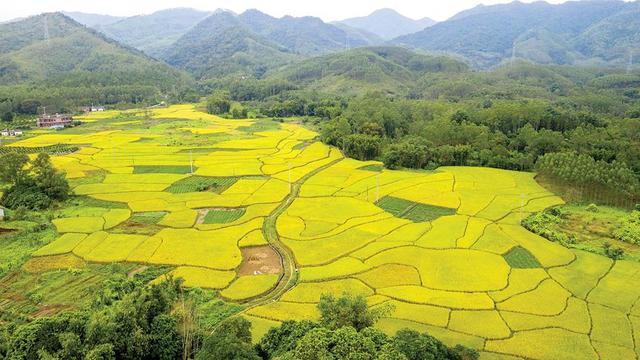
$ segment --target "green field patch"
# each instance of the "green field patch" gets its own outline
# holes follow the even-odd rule
[[[424,222],[431,221],[444,216],[454,215],[456,213],[456,209],[442,207],[418,203],[411,201],[390,196],[385,196],[376,203],[377,206],[397,217],[413,221],[414,222]]]
[[[133,214],[129,220],[130,222],[149,225],[153,225],[158,224],[163,217],[167,215],[167,212],[142,212]]]
[[[68,180],[71,187],[74,188],[80,185],[93,184],[99,183],[103,182],[106,176],[107,172],[103,170],[95,170],[93,171],[89,171],[85,172],[85,176],[78,178]]]
[[[244,215],[246,211],[243,207],[239,209],[212,209],[208,211],[203,220],[202,224],[221,224],[234,222]]]
[[[541,266],[537,259],[527,250],[524,248],[519,246],[513,248],[503,255],[504,258],[509,265],[513,268],[526,269],[541,268]]]
[[[113,228],[109,229],[109,233],[118,234],[122,234],[143,235],[152,236],[156,234],[167,227],[155,224],[145,224],[136,222],[128,221],[125,222],[120,224]]]
[[[189,174],[196,171],[198,168],[185,165],[141,165],[139,166],[134,166],[134,174]]]
[[[88,207],[93,208],[116,209],[129,209],[126,203],[113,202],[101,200],[86,196],[76,196],[70,201],[78,206]]]
[[[297,144],[291,149],[296,150],[302,150],[309,146],[310,143],[308,142],[302,142]]]
[[[36,154],[45,153],[51,155],[63,155],[73,153],[79,150],[78,146],[74,146],[63,144],[57,144],[55,145],[44,146],[36,147],[21,147],[17,146],[13,147],[0,146],[0,155],[13,152],[21,154]]]
[[[247,133],[251,133],[267,131],[272,131],[280,129],[280,125],[278,122],[271,120],[256,120],[252,125],[240,127],[239,126],[237,130]]]
[[[362,170],[366,171],[379,172],[383,171],[384,167],[382,164],[371,164],[359,168],[356,170]]]
[[[201,192],[208,192],[221,193],[237,182],[238,178],[236,177],[216,177],[192,176],[181,180],[171,185],[166,191],[170,193],[178,194],[182,193]]]

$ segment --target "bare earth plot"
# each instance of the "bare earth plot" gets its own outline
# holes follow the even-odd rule
[[[186,286],[219,289],[223,299],[248,303],[244,315],[254,323],[257,337],[270,326],[289,319],[312,319],[318,317],[315,306],[322,294],[348,292],[365,295],[372,306],[393,303],[395,310],[377,326],[390,333],[405,327],[427,332],[450,344],[461,343],[481,350],[483,359],[637,359],[640,331],[640,264],[623,261],[614,262],[604,257],[565,248],[532,234],[518,224],[526,215],[563,202],[534,182],[533,174],[480,168],[442,168],[435,172],[382,171],[377,163],[344,159],[340,152],[313,140],[316,134],[295,124],[281,124],[280,129],[251,133],[252,120],[225,120],[195,111],[190,104],[155,110],[153,118],[121,127],[104,116],[74,133],[51,133],[17,142],[13,146],[77,145],[79,152],[54,158],[54,163],[70,177],[76,194],[103,201],[125,204],[121,208],[95,209],[53,221],[61,237],[34,253],[38,257],[58,257],[72,254],[85,261],[100,263],[122,262],[175,266],[174,275],[184,278]],[[132,234],[114,230],[139,214],[162,214],[148,235]],[[210,221],[197,221],[203,209],[217,209]]]

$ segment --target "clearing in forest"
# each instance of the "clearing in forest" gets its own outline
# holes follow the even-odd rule
[[[154,110],[151,117],[139,119],[134,111],[112,120],[104,114],[80,128],[28,138],[11,145],[21,147],[78,146],[78,152],[52,158],[56,166],[67,173],[76,194],[100,201],[90,208],[70,209],[53,221],[60,237],[34,254],[38,258],[62,259],[60,268],[67,266],[70,254],[87,262],[104,263],[118,262],[174,266],[173,275],[184,278],[187,286],[219,289],[221,298],[248,303],[243,315],[253,322],[256,338],[280,321],[318,318],[316,304],[323,293],[341,294],[347,292],[366,296],[371,306],[394,304],[394,311],[377,325],[389,333],[405,327],[426,331],[449,344],[461,343],[481,350],[483,359],[531,358],[555,359],[635,358],[640,336],[640,264],[608,258],[559,246],[521,228],[521,219],[563,201],[535,183],[533,174],[482,168],[441,168],[434,172],[385,171],[376,163],[345,159],[339,151],[314,140],[317,134],[296,124],[282,123],[279,128],[254,126],[259,120],[226,120],[196,111],[190,104]],[[132,219],[147,231],[126,232]],[[125,116],[137,121],[120,126]]]

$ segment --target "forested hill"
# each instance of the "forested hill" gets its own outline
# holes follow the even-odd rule
[[[238,16],[239,21],[250,30],[282,46],[295,53],[305,55],[313,55],[324,54],[328,52],[341,51],[350,47],[358,47],[372,44],[370,39],[362,36],[356,32],[349,32],[330,24],[324,23],[321,19],[314,17],[295,17],[287,16],[280,18],[275,18],[256,10],[249,10]]]
[[[369,91],[380,91],[392,94],[403,94],[416,85],[416,81],[426,73],[443,72],[464,72],[468,70],[468,65],[447,57],[435,57],[422,55],[400,47],[383,46],[381,47],[366,47],[339,53],[312,58],[287,67],[271,75],[267,80],[284,80],[301,87],[326,93],[345,95],[354,95]]]
[[[420,32],[395,39],[393,43],[402,44],[430,51],[450,52],[465,56],[476,66],[482,68],[492,67],[514,56],[544,64],[601,65],[622,67],[627,65],[630,53],[640,52],[640,19],[639,15],[640,4],[636,2],[613,1],[577,1],[556,5],[540,2],[528,4],[517,2],[505,5],[477,7],[459,14],[448,21],[439,23]]]
[[[20,102],[22,97],[41,100],[57,98],[61,103],[72,104],[86,101],[90,102],[114,103],[118,102],[133,103],[156,97],[163,93],[184,87],[191,82],[188,76],[156,60],[150,58],[137,50],[121,45],[59,13],[50,13],[28,18],[24,20],[0,25],[0,91],[3,99],[10,99],[15,104]]]
[[[237,75],[241,77],[259,77],[271,68],[280,66],[296,59],[296,55],[290,52],[285,48],[253,32],[243,25],[237,16],[228,12],[218,12],[205,19],[190,31],[184,35],[172,46],[163,55],[164,60],[171,65],[188,71],[199,79],[208,79],[233,75]]]
[[[201,22],[175,42],[161,57],[168,63],[191,72],[198,79],[210,79],[214,77],[235,75],[260,78],[267,72],[295,60],[322,54],[343,51],[349,47],[357,47],[373,44],[379,41],[376,36],[359,30],[335,26],[313,17],[291,17],[275,18],[255,10],[249,10],[239,15],[224,11],[217,12]]]

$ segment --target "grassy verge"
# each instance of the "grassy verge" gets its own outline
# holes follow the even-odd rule
[[[606,206],[570,204],[532,215],[523,221],[523,226],[529,230],[552,241],[558,242],[566,246],[605,255],[605,244],[609,244],[613,247],[623,249],[625,254],[624,259],[640,261],[640,244],[633,242],[623,241],[613,234],[630,226],[629,231],[634,231],[633,224],[629,225],[624,221],[633,215],[629,210]],[[640,231],[636,225],[635,232]]]

